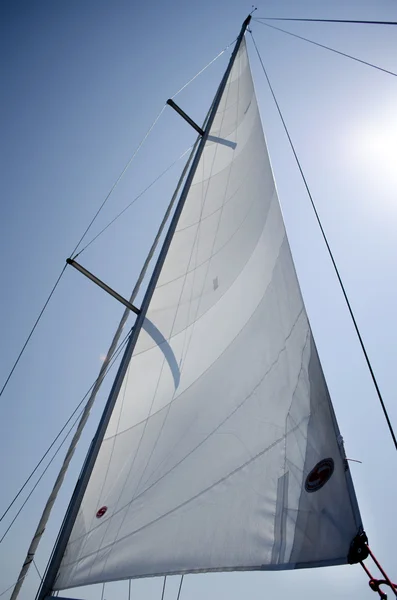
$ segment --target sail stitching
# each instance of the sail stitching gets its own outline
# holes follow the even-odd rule
[[[232,159],[229,165],[229,169],[225,188],[223,200],[219,214],[217,226],[216,230],[213,236],[211,255],[207,265],[206,273],[203,281],[196,309],[192,327],[190,327],[188,333],[188,327],[185,328],[185,333],[183,347],[181,353],[181,374],[183,369],[193,336],[195,325],[201,304],[202,297],[206,283],[211,260],[214,255],[214,249],[221,221],[230,180],[230,176],[232,171],[234,157],[233,153]],[[237,80],[237,103],[236,101],[237,117],[238,117],[239,102],[240,94],[241,60],[239,60],[239,74]],[[154,453],[157,442],[160,437],[170,410],[173,403],[171,402],[160,432],[157,440],[151,455]],[[196,267],[193,278],[191,299],[193,295],[195,278],[198,269],[201,265],[197,266],[197,255],[196,257]],[[144,485],[147,483],[159,467],[159,465],[151,472]],[[225,102],[227,103],[231,85],[229,84]],[[217,148],[214,157],[211,169],[212,170],[216,158]],[[248,215],[253,204],[252,201],[246,214]],[[236,231],[240,228],[246,219],[246,215]],[[185,351],[185,342],[189,332],[189,337]],[[190,322],[190,313],[191,305],[190,303],[188,318]],[[223,122],[222,116],[220,131],[222,130]],[[236,143],[237,141],[237,131],[236,133]],[[149,457],[148,465],[151,460]],[[200,228],[202,223],[201,219]]]
[[[180,356],[181,356],[180,361],[181,371],[182,373],[182,367],[186,341],[187,337],[187,332],[190,320],[190,314],[193,298],[196,280],[197,272],[197,266],[199,251],[199,245],[200,237],[202,230],[202,223],[203,219],[201,218],[197,224],[197,228],[199,232],[199,234],[196,245],[195,263],[195,267],[193,275],[193,279],[191,285],[190,296],[188,304],[189,304],[189,308],[187,318],[185,325],[184,334],[183,344]],[[204,188],[203,185],[202,192],[202,201],[200,215],[202,218],[206,201],[203,194]],[[203,174],[204,172],[204,163],[206,159],[205,152],[205,148],[204,150],[202,157]],[[178,303],[178,311],[184,304],[182,301],[182,293]],[[206,191],[205,197],[206,199],[209,189],[209,182]],[[174,330],[173,326],[171,333],[172,334]],[[187,273],[186,276],[187,279]]]
[[[144,429],[140,438],[140,441],[136,450],[133,461],[130,468],[129,473],[130,473],[132,469],[139,451],[145,433],[146,427],[146,422],[144,428]],[[158,387],[161,376],[165,363],[165,359],[163,359],[161,367],[156,386],[156,388],[149,411],[149,413],[153,405],[156,395],[156,391]],[[127,475],[122,489],[120,493],[120,498],[125,487],[128,477]],[[105,537],[111,520],[107,521],[107,526],[103,538]],[[194,249],[194,243],[193,243],[189,260],[191,260]],[[121,522],[120,527],[123,526]],[[199,232],[196,232],[196,236],[197,234]],[[183,288],[181,293],[182,295]]]
[[[212,212],[204,216],[201,220],[203,222],[221,210],[222,206],[226,206],[229,202],[233,200],[235,197],[241,190],[244,184],[248,177],[255,173],[255,168],[260,171],[260,165],[255,165],[250,164],[248,170],[241,179],[241,181],[238,186],[235,190],[223,204],[217,208]],[[179,233],[187,230],[197,225],[200,221],[195,221],[195,222],[185,226],[177,229],[175,233]],[[223,173],[227,167],[218,173],[218,174]]]
[[[302,307],[291,327],[291,330],[285,338],[285,343],[278,353],[274,360],[252,390],[218,425],[214,430],[210,432],[207,436],[184,457],[167,472],[154,482],[147,488],[138,494],[135,498],[125,505],[111,515],[114,517],[121,511],[138,499],[167,476],[199,448],[221,427],[243,406],[245,402],[251,398],[266,378],[277,364],[281,356],[286,350],[286,343],[290,338],[295,328],[304,312],[304,308]],[[74,543],[83,538],[87,533],[84,534],[75,538],[72,543]],[[88,532],[90,533],[104,524],[99,524]],[[256,312],[254,312],[250,320],[255,316]],[[284,434],[280,439],[284,439]],[[299,428],[299,424],[295,426]],[[242,333],[240,332],[236,337]]]
[[[158,388],[165,364],[165,359],[163,359],[154,394],[149,411],[150,411],[157,395]],[[146,466],[137,484],[136,489],[137,490],[140,484],[141,479],[143,476],[150,461],[159,438],[163,429],[161,429],[156,442],[148,458]],[[135,456],[136,457],[139,451],[140,445],[144,437],[146,430],[146,422],[145,424]],[[198,246],[201,227],[201,223],[197,230],[195,238]],[[123,525],[126,515],[124,515],[116,534],[116,538]],[[205,198],[202,205],[201,214],[202,214],[207,197],[209,187],[207,187]],[[182,296],[186,282],[187,274],[186,274],[180,295],[179,301]],[[178,312],[176,311],[171,329],[171,334],[175,324]],[[189,260],[189,264],[192,258],[194,250],[194,242],[193,244]],[[211,169],[213,168],[216,154],[218,150],[218,146],[215,151]],[[124,489],[128,478],[128,475],[120,494],[121,496]],[[230,84],[229,83],[226,94],[229,94]],[[105,568],[108,558],[107,558],[104,564],[103,569]],[[167,413],[163,424],[163,426],[167,417]],[[132,503],[134,499],[134,494],[131,502]],[[133,464],[132,466],[129,472],[130,474]]]
[[[123,438],[120,431],[107,488],[112,490],[116,478],[118,482],[110,498],[112,526],[104,539],[102,531],[87,531],[85,522],[76,523],[72,536],[82,534],[91,540],[86,547],[84,538],[70,544],[59,573],[58,585],[93,583],[96,578],[107,579],[151,575],[162,573],[219,570],[238,563],[249,567],[263,560],[262,568],[273,568],[279,565],[268,565],[273,540],[271,526],[274,501],[274,484],[286,465],[281,445],[214,492],[204,493],[252,460],[264,449],[289,435],[288,453],[295,448],[295,438],[299,440],[299,449],[303,449],[308,396],[313,402],[327,390],[320,364],[312,362],[312,351],[304,355],[304,349],[311,334],[277,203],[265,187],[264,202],[272,202],[273,209],[252,261],[239,281],[214,314],[197,325],[193,342],[186,331],[172,345],[179,358],[182,343],[182,362],[186,377],[182,384],[194,388],[184,396],[181,388],[174,390],[161,353],[157,350],[135,363],[138,374],[138,389],[142,389],[142,414],[146,414],[156,385],[156,373],[161,366],[161,383],[154,408],[171,397],[171,401],[153,421],[150,408],[145,425],[150,421],[136,466],[126,484],[119,476],[118,465],[135,460],[135,450],[142,427]],[[321,530],[320,552],[307,541],[296,560],[286,564],[279,552],[278,561],[286,567],[300,565],[304,557],[311,566],[321,563],[315,557],[326,555],[330,563],[345,562],[343,547],[348,541],[345,537],[335,543],[323,536],[333,529],[326,524]],[[192,249],[191,260],[195,262],[214,241],[212,233],[222,219],[220,243],[240,218],[240,211],[233,218],[221,210],[196,245],[189,245],[199,226],[177,246],[182,258]],[[194,287],[210,285],[208,270],[203,285],[201,273],[185,281],[184,305],[181,309],[182,296],[175,307],[180,319],[175,323],[174,311],[165,314],[167,328],[172,324],[172,335],[179,324],[200,310],[192,300]],[[95,473],[81,509],[81,518],[91,514],[112,442],[103,445]],[[224,285],[240,268],[242,260],[233,261],[248,240],[237,238],[229,255],[230,266],[226,256],[209,271],[212,277],[217,274]],[[307,498],[315,501],[314,510],[307,513],[314,528],[323,508],[335,522],[346,513],[346,528],[355,527],[345,508],[328,504],[323,494]],[[313,410],[313,425],[327,428],[314,446],[320,453],[337,447],[329,416]],[[248,158],[262,160],[264,176],[271,179],[271,171],[262,148],[249,147]],[[278,352],[281,358],[259,388],[252,390]],[[287,526],[285,553],[289,552],[294,532],[291,524],[296,520],[292,514]],[[291,504],[296,506],[301,490],[290,477]],[[302,314],[290,340],[286,343],[285,337],[299,309]],[[214,198],[218,202],[223,196],[225,181],[224,177],[218,183]],[[251,195],[262,196],[258,186],[249,186],[245,191],[248,203]],[[167,540],[177,523],[176,546],[168,548]],[[262,224],[262,212],[260,222],[244,229],[248,239]],[[219,327],[208,356],[206,344],[219,321]],[[212,373],[208,363],[217,360],[226,345],[228,349]],[[120,505],[128,500],[122,512],[113,518],[114,501]],[[242,397],[247,406],[228,417]],[[295,431],[293,420],[289,420],[290,431],[284,426],[289,413],[299,422]],[[172,256],[167,274],[181,264]],[[310,380],[300,374],[310,361]],[[341,499],[348,493],[341,476],[340,487]],[[305,469],[305,461],[295,452],[300,470]],[[125,425],[133,420],[135,408],[133,413],[126,411]],[[176,445],[174,441],[184,433],[190,437]],[[145,373],[155,373],[151,382],[145,381]],[[213,433],[226,414],[226,424]],[[155,324],[163,323],[161,315],[155,314]],[[297,399],[291,414],[291,395]],[[247,327],[254,310],[257,318]],[[118,526],[121,519],[126,519],[122,531]],[[120,491],[123,484],[127,486],[121,500]],[[231,337],[240,338],[234,345],[229,342]],[[218,449],[220,461],[212,462]],[[230,330],[234,313],[238,320]],[[198,452],[193,447],[200,443],[204,444]],[[244,445],[245,450],[234,440],[233,435]],[[80,552],[81,545],[88,554],[88,558]],[[227,460],[221,460],[222,452],[227,452]],[[208,302],[216,300],[217,296],[208,296]],[[191,504],[172,517],[186,503]],[[168,290],[163,301],[170,302]],[[162,305],[160,296],[153,305]],[[230,159],[226,150],[221,158]],[[118,422],[115,414],[111,429]],[[162,518],[160,525],[150,526]],[[202,441],[209,434],[210,442]],[[118,463],[115,454],[123,458]],[[234,85],[233,98],[238,91]],[[201,296],[200,303],[207,303]]]
[[[181,356],[182,363],[181,372],[183,369],[190,346],[194,331],[195,325],[201,304],[202,298],[208,275],[208,273],[212,258],[214,254],[214,248],[222,217],[225,199],[228,189],[233,162],[233,157],[229,167],[221,210],[219,211],[217,227],[213,237],[212,246],[210,252],[210,257],[207,263],[207,267],[201,288],[200,294],[198,297],[199,301],[198,301],[193,321],[193,325],[190,329],[189,334],[189,338],[185,352],[184,346]],[[196,276],[197,272],[201,265],[196,265],[194,276]],[[187,338],[188,328],[185,328],[186,336]],[[194,289],[192,285],[192,294]],[[249,213],[252,203],[251,204],[248,213]],[[238,77],[238,82],[241,80]],[[190,309],[189,311],[189,318],[190,316]],[[243,220],[244,223],[245,218]],[[215,163],[215,156],[214,161]]]
[[[142,441],[144,433],[144,431],[143,431],[132,463],[129,469],[129,473],[130,473],[133,467],[140,448],[140,445]],[[110,439],[110,437],[113,437],[114,442],[112,443],[114,444],[116,439],[118,435],[118,433],[117,432],[114,436],[110,436],[105,439]],[[159,381],[165,362],[164,360],[163,362],[157,385],[158,386]],[[108,471],[111,463],[112,456],[110,456],[108,463],[107,471]],[[195,241],[194,240],[192,247],[192,253],[193,253],[195,245]],[[145,423],[149,417],[143,420],[142,419],[142,423]],[[102,487],[102,490],[105,485],[105,481]],[[203,198],[202,202],[204,202],[204,195]],[[102,492],[101,493],[99,497],[101,497]],[[119,426],[118,424],[117,429],[117,431]],[[127,476],[126,480],[129,477]],[[116,485],[116,482],[113,484]],[[130,367],[129,365],[129,369],[130,371]],[[119,418],[119,422],[120,424],[120,420]],[[92,519],[91,524],[93,521]],[[106,535],[106,531],[105,534],[103,535]],[[154,403],[154,398],[153,401]]]
[[[240,330],[211,365],[202,372],[199,377],[192,382],[189,386],[184,389],[183,393],[193,386],[199,379],[209,371],[212,367],[225,353],[233,342],[237,339],[240,334],[242,330]],[[118,435],[122,435],[127,432],[133,429],[143,423],[149,418],[156,415],[166,408],[168,404],[153,413],[148,417],[142,420],[128,428],[111,436],[109,436],[104,440],[109,440],[113,437]],[[263,297],[259,302],[257,307],[248,320],[243,326],[247,325],[256,314],[256,310],[262,302]],[[278,257],[283,247],[283,241],[280,245],[277,255]],[[205,312],[209,312],[219,301],[224,295],[224,293],[216,304],[210,306],[212,307]],[[177,396],[169,402],[173,402],[181,396]],[[203,315],[201,315],[198,320],[202,318]],[[143,352],[147,352],[150,350],[146,350]],[[274,272],[275,265],[272,271]],[[285,338],[288,339],[289,335]],[[284,238],[285,241],[285,235]]]
[[[143,437],[144,433],[144,431],[141,436],[139,444],[134,457],[132,465],[130,467],[130,472],[132,468],[133,468],[135,460],[139,451],[141,442],[142,442]],[[161,373],[165,363],[165,360],[163,360],[161,371]],[[192,247],[192,251],[193,253],[195,243],[193,243]],[[161,374],[160,372],[159,379]],[[154,399],[153,397],[153,401],[154,403]],[[145,422],[146,420],[142,421]],[[158,386],[158,383],[157,384]],[[150,412],[150,409],[149,410]],[[117,434],[116,435],[117,437]]]
[[[227,247],[234,238],[239,232],[241,228],[245,223],[251,212],[253,207],[257,204],[257,199],[254,199],[248,206],[246,212],[243,217],[242,221],[239,223],[237,228],[233,231],[228,239],[214,252],[213,248],[215,244],[213,244],[212,251],[208,258],[204,260],[200,263],[189,270],[184,274],[168,281],[158,286],[158,288],[164,287],[179,280],[196,271],[201,267],[205,265],[209,265],[213,257],[217,256],[225,247]],[[224,205],[218,211],[222,213]]]
[[[183,508],[201,496],[212,490],[219,485],[223,483],[228,479],[236,474],[246,467],[254,462],[272,449],[284,440],[284,435],[283,435],[268,446],[224,476],[206,488],[185,501],[156,518],[142,526],[132,532],[101,548],[101,552],[129,538],[147,528],[153,525],[174,513]],[[86,559],[98,553],[98,551],[94,551],[82,557]],[[73,561],[65,564],[64,566],[69,566],[75,564],[79,561]]]
[[[106,485],[110,467],[112,460],[114,452],[116,441],[116,435],[112,442],[112,446],[110,456],[107,467],[104,479],[101,488],[101,490],[98,496],[100,498],[102,497],[103,491]],[[127,370],[123,392],[121,405],[118,418],[117,429],[119,427],[125,399],[128,382],[130,374],[130,370],[131,365],[129,365]]]

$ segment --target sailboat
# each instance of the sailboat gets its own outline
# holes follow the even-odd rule
[[[72,588],[140,578],[164,578],[163,596],[167,577],[213,572],[298,570],[362,563],[371,553],[355,493],[350,468],[294,266],[263,131],[247,51],[246,35],[251,15],[243,23],[206,118],[200,126],[171,99],[168,103],[198,134],[149,259],[156,258],[148,284],[138,304],[136,288],[129,299],[115,291],[79,263],[77,253],[67,262],[101,287],[137,318],[123,345],[123,355],[62,524],[51,558],[41,581],[36,599],[69,598]],[[395,586],[381,570],[383,583],[397,594]],[[30,549],[23,567],[29,568],[36,548]],[[23,570],[12,596],[18,593],[26,574]],[[382,592],[368,570],[373,591]],[[79,427],[85,425],[87,416],[84,412]],[[114,347],[105,359],[112,360]]]

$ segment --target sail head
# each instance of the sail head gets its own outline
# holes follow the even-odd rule
[[[346,563],[351,542],[361,528],[360,516],[333,409],[301,295],[281,214],[258,108],[244,39],[238,52],[127,371],[56,580],[55,590],[107,581],[179,573],[234,570],[283,569]]]

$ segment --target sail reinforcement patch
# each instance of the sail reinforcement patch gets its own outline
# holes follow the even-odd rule
[[[319,490],[328,482],[332,475],[334,471],[334,462],[332,458],[328,458],[320,461],[316,465],[310,472],[306,478],[305,484],[305,488],[307,492],[315,492]]]

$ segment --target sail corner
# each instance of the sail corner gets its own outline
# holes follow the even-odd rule
[[[362,529],[355,537],[352,541],[349,551],[347,559],[349,564],[356,564],[361,562],[367,558],[369,554],[369,550],[367,545],[368,541],[367,535]]]

